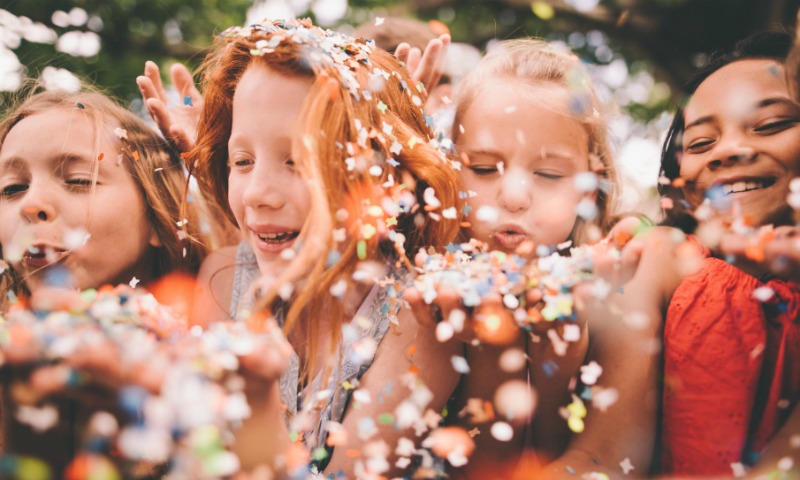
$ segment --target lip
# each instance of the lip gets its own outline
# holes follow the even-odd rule
[[[777,178],[774,176],[737,176],[725,178],[715,180],[708,188],[706,192],[712,189],[719,189],[723,193],[725,197],[729,197],[733,195],[739,196],[769,189],[777,183]]]
[[[299,234],[301,230],[291,227],[272,224],[250,224],[248,227],[252,240],[252,244],[260,251],[265,253],[274,254],[279,253],[292,246]],[[283,238],[279,237],[272,239],[267,239],[261,238],[265,235],[275,235],[278,234],[288,234]]]
[[[24,265],[31,269],[40,269],[60,261],[69,252],[64,248],[44,243],[34,243],[24,252],[22,260]]]
[[[529,238],[529,234],[520,226],[516,224],[505,224],[495,228],[491,236],[494,242],[503,250],[512,251],[519,247],[523,242]]]

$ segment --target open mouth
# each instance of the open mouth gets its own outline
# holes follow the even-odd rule
[[[774,179],[768,179],[766,180],[757,180],[739,181],[721,184],[722,191],[725,195],[729,195],[739,193],[746,192],[768,188],[775,184],[776,180]]]
[[[59,261],[68,252],[64,249],[41,244],[28,246],[23,256],[23,261],[26,266],[37,269],[42,268]]]
[[[263,241],[267,243],[278,244],[293,241],[299,235],[299,231],[288,231],[290,232],[268,233],[263,233],[257,234],[258,238]]]

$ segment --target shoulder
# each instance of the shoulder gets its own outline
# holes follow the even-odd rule
[[[205,325],[214,321],[228,319],[228,309],[231,302],[233,286],[237,260],[237,246],[227,246],[211,252],[204,260],[198,273],[194,307],[195,323]]]

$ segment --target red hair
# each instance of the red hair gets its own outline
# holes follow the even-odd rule
[[[204,63],[204,107],[198,130],[198,142],[188,157],[203,193],[225,211],[229,220],[236,223],[228,204],[228,140],[231,134],[233,97],[240,78],[251,65],[261,64],[280,75],[308,77],[314,79],[299,116],[300,129],[293,141],[293,154],[299,173],[309,180],[311,210],[297,242],[304,245],[278,284],[305,278],[304,286],[293,296],[283,327],[288,334],[296,327],[302,311],[308,313],[308,358],[314,358],[318,318],[330,318],[331,349],[336,347],[344,320],[342,304],[329,293],[332,285],[342,279],[350,283],[359,260],[408,261],[404,254],[431,246],[439,248],[453,241],[458,231],[461,206],[459,177],[445,156],[435,146],[422,109],[426,95],[393,56],[365,42],[312,26],[309,21],[269,22],[224,32],[214,52]],[[426,204],[424,192],[431,187],[441,205]],[[346,239],[338,242],[333,238],[333,229],[347,227]],[[264,297],[261,307],[270,307],[278,294],[274,290]],[[348,211],[346,222],[336,216],[343,208]],[[406,210],[394,216],[394,209]]]

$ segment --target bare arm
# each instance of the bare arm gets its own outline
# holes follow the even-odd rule
[[[397,407],[410,398],[411,392],[402,382],[411,369],[415,370],[414,385],[420,384],[431,391],[431,399],[425,410],[441,413],[454,389],[458,380],[458,375],[451,366],[451,356],[460,354],[459,343],[454,341],[443,344],[437,342],[432,331],[421,326],[408,309],[403,309],[398,316],[399,323],[396,332],[391,330],[386,334],[379,347],[373,364],[362,378],[359,387],[369,393],[372,400],[356,408],[351,404],[345,414],[342,425],[347,434],[347,443],[334,449],[333,455],[326,471],[335,473],[341,470],[350,478],[354,478],[358,461],[363,459],[365,449],[372,442],[378,441],[385,442],[389,450],[389,471],[381,474],[390,478],[403,475],[403,469],[395,466],[395,447],[403,436],[420,445],[421,437],[416,436],[413,428],[396,428],[391,425],[378,425],[378,430],[374,437],[366,439],[359,437],[359,422],[368,419],[374,420],[384,413],[396,414]],[[348,451],[361,453],[361,458],[348,455]]]
[[[589,359],[601,365],[603,372],[597,383],[606,389],[615,389],[618,399],[603,411],[597,408],[597,397],[586,418],[585,431],[577,435],[565,454],[547,467],[545,478],[574,478],[574,472],[602,472],[618,477],[628,465],[633,466],[630,476],[645,476],[649,469],[656,432],[658,407],[660,399],[660,348],[664,309],[682,277],[672,266],[676,265],[676,244],[669,229],[660,229],[635,242],[645,242],[638,268],[631,281],[624,285],[622,291],[614,293],[604,300],[598,299],[587,305],[591,343]]]

